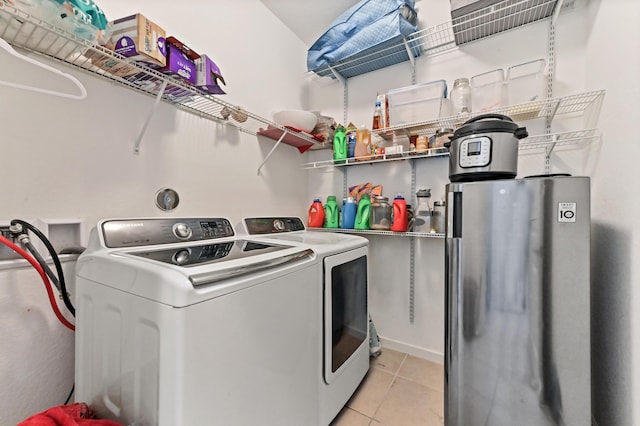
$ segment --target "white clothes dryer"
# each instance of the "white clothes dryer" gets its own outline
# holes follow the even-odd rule
[[[306,230],[303,221],[296,217],[256,217],[243,219],[243,227],[249,238],[261,240],[267,244],[295,244],[301,249],[311,249],[316,255],[315,261],[319,266],[317,275],[313,279],[317,287],[322,290],[322,297],[319,301],[318,334],[321,338],[318,343],[323,357],[316,370],[319,392],[319,406],[320,424],[328,425],[344,406],[357,388],[369,369],[368,284],[368,239],[359,236]]]
[[[292,243],[237,238],[229,221],[223,218],[114,219],[102,221],[92,230],[88,247],[77,261],[76,382],[76,400],[88,402],[100,416],[131,425],[326,425],[320,413],[317,371],[322,359],[317,343],[323,338],[317,321],[322,318],[321,291],[315,280],[323,272],[312,250]]]

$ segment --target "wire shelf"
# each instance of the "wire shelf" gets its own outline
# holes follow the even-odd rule
[[[394,161],[398,161],[413,160],[426,158],[449,157],[449,152],[447,148],[433,148],[423,152],[418,152],[414,151],[401,154],[378,154],[371,157],[357,157],[340,160],[330,160],[316,161],[303,164],[303,169],[312,169],[329,168],[370,164]]]
[[[479,113],[466,113],[419,122],[403,124],[373,131],[381,137],[388,140],[392,138],[394,133],[422,136],[432,136],[439,128],[457,128],[468,120],[476,116],[487,113],[493,113],[502,114],[510,117],[517,122],[543,118],[551,120],[560,115],[576,115],[585,114],[593,107],[597,107],[604,97],[605,90],[596,91],[571,95],[563,97],[544,99],[496,109]]]
[[[541,135],[531,136],[519,142],[519,151],[543,150],[547,151],[563,146],[598,142],[601,138],[601,132],[597,129],[585,129],[585,130],[565,132],[556,133]]]
[[[306,228],[310,231],[332,232],[352,234],[373,235],[379,235],[403,237],[433,238],[438,239],[444,239],[445,234],[439,233],[413,232],[397,232],[393,231],[371,230],[343,229],[345,228]]]
[[[455,17],[450,21],[431,27],[416,31],[405,39],[401,37],[370,48],[360,53],[324,67],[311,71],[320,77],[347,78],[359,75],[402,62],[412,60],[419,56],[433,56],[484,38],[548,18],[553,14],[559,0],[505,0],[495,4]],[[562,4],[563,9],[573,6],[574,0],[565,0]]]
[[[537,150],[543,150],[548,154],[556,148],[579,144],[585,144],[598,142],[601,138],[601,132],[597,129],[587,129],[576,131],[562,132],[530,136],[524,139],[519,142],[519,152],[534,152]],[[368,160],[361,160],[350,158],[343,160],[330,160],[316,161],[303,164],[303,169],[313,169],[332,168],[393,161],[412,160],[440,157],[449,157],[449,152],[447,148],[435,148],[423,153],[412,152],[401,155],[396,154],[387,156],[378,154],[377,158]]]
[[[20,48],[74,67],[149,96],[157,96],[166,81],[166,88],[162,94],[162,100],[180,109],[218,123],[233,127],[242,132],[257,136],[262,128],[278,129],[292,136],[301,144],[312,146],[320,143],[312,136],[294,131],[243,109],[220,98],[206,93],[176,77],[166,75],[130,60],[114,52],[56,27],[0,1],[0,37],[15,47]]]

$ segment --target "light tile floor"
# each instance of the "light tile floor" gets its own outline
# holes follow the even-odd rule
[[[444,425],[443,366],[414,356],[383,348],[381,355],[371,359],[371,368],[361,384],[344,408],[330,426],[377,426],[381,425],[424,426],[440,426]]]

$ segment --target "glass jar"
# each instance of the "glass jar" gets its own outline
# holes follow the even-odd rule
[[[371,206],[372,208],[371,225],[371,229],[378,230],[389,230],[391,225],[391,221],[392,207],[389,203],[388,197],[376,196],[372,202]]]
[[[442,128],[437,130],[434,136],[434,140],[432,148],[444,148],[444,143],[450,141],[450,136],[453,136],[454,132],[452,128]]]
[[[453,88],[450,93],[451,105],[451,112],[453,115],[463,113],[471,113],[471,89],[468,78],[460,78],[455,80]]]
[[[445,233],[445,201],[435,201],[433,210],[432,219],[432,232],[439,233]]]

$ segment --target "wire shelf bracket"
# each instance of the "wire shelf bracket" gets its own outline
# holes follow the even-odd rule
[[[161,86],[156,97],[151,109],[144,123],[139,135],[135,141],[134,146],[134,153],[139,156],[140,150],[140,145],[146,131],[150,122],[156,111],[161,100],[168,83],[167,81],[164,81]]]

